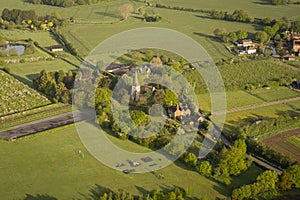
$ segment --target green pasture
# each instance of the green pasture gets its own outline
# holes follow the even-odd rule
[[[266,18],[266,17],[275,18],[280,18],[284,16],[294,19],[300,19],[299,9],[299,5],[287,5],[275,6],[267,4],[267,1],[261,0],[250,0],[246,1],[228,0],[224,0],[221,2],[218,0],[208,0],[210,1],[202,0],[187,0],[183,1],[175,0],[153,0],[153,2],[165,5],[185,7],[185,8],[189,8],[209,10],[213,9],[227,11],[232,12],[235,10],[242,9],[247,11],[251,15],[255,17]]]
[[[142,174],[133,174],[127,175],[109,168],[100,163],[90,155],[80,141],[74,126],[46,132],[12,142],[0,141],[0,149],[1,167],[0,174],[1,178],[0,183],[1,198],[6,199],[24,199],[27,195],[47,195],[55,197],[59,199],[97,199],[92,197],[92,189],[97,191],[103,187],[115,190],[119,189],[125,189],[135,194],[139,194],[145,190],[152,190],[156,188],[162,188],[175,186],[179,186],[184,188],[189,187],[193,190],[193,195],[200,197],[205,196],[210,199],[221,198],[225,195],[229,195],[229,190],[223,186],[202,176],[197,173],[186,169],[174,164],[157,172],[164,175],[166,179],[158,179],[155,175],[150,173]],[[129,146],[134,149],[138,150],[143,147],[127,141],[122,141],[118,139],[110,137],[117,145],[124,146]],[[79,154],[79,150],[85,154],[84,158]]]
[[[46,70],[50,72],[53,71],[65,70],[64,71],[72,70],[76,69],[75,67],[61,60],[57,59],[54,60],[24,63],[9,64],[6,66],[15,77],[21,81],[29,85],[32,85],[32,80],[37,77],[37,76],[42,70]]]
[[[232,113],[230,113],[226,115],[226,119],[224,129],[225,132],[229,134],[237,129],[241,126],[248,124],[249,124],[254,120],[260,118],[276,118],[284,113],[293,109],[292,107],[286,104],[279,104],[275,105],[258,108]]]
[[[125,21],[112,24],[91,24],[87,23],[83,24],[73,24],[64,29],[63,32],[74,44],[80,53],[82,55],[86,55],[101,42],[115,34],[131,29],[145,27],[161,27],[176,30],[189,36],[203,46],[210,55],[213,58],[217,60],[226,57],[232,57],[232,56],[222,43],[213,37],[213,32],[217,27],[221,27],[231,31],[236,31],[242,29],[253,33],[261,28],[259,26],[241,23],[233,22],[220,21],[206,18],[202,15],[189,12],[180,12],[172,10],[161,9],[157,9],[153,9],[155,13],[159,13],[162,18],[162,22],[153,23],[145,22],[138,18],[132,17]]]
[[[165,179],[158,179],[153,173],[135,174],[131,174],[127,175],[112,169],[102,164],[90,155],[82,144],[77,134],[74,126],[70,126],[63,128],[59,128],[54,130],[41,133],[12,142],[0,141],[0,146],[1,150],[0,155],[1,160],[0,183],[1,198],[6,199],[23,199],[27,196],[48,196],[60,199],[98,199],[94,196],[93,191],[97,193],[105,188],[109,188],[113,190],[124,189],[134,194],[140,194],[145,191],[151,191],[156,188],[160,189],[176,186],[184,188],[191,187],[193,196],[198,197],[205,197],[209,199],[221,198],[230,195],[230,188],[202,176],[197,173],[186,168],[179,163],[173,164],[155,173],[165,175]],[[142,152],[147,149],[131,142],[118,139],[111,136],[107,135],[111,141],[120,147],[128,149],[135,152]],[[232,179],[234,187],[249,183],[254,179],[241,175]],[[254,165],[245,173],[254,177],[262,171]],[[79,152],[79,151],[83,151],[84,159]]]
[[[254,90],[249,92],[252,95],[264,101],[277,101],[279,100],[291,98],[298,97],[300,96],[300,92],[297,92],[290,89],[286,87],[276,87],[274,88],[269,89],[265,89],[263,88]]]

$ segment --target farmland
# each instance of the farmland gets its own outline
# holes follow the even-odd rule
[[[149,27],[168,28],[185,34],[204,47],[215,62],[226,86],[227,112],[223,133],[230,141],[230,135],[239,133],[241,127],[251,124],[258,119],[275,119],[292,113],[300,113],[300,93],[288,87],[291,82],[300,79],[300,68],[280,59],[264,56],[262,49],[258,55],[237,56],[229,51],[229,43],[223,43],[214,31],[218,28],[223,28],[230,32],[244,30],[249,34],[249,38],[254,39],[254,33],[263,29],[263,25],[213,19],[204,12],[184,11],[155,7],[155,3],[175,7],[209,10],[215,9],[231,12],[237,9],[243,9],[252,16],[262,18],[268,17],[278,19],[285,16],[292,20],[300,19],[299,5],[287,5],[277,6],[269,5],[263,0],[251,0],[247,1],[225,0],[221,3],[216,0],[205,1],[201,0],[150,0],[148,6],[141,0],[119,0],[107,1],[92,5],[73,6],[66,8],[30,4],[23,0],[0,1],[0,12],[3,8],[14,9],[34,9],[39,16],[55,13],[66,19],[67,25],[41,30],[40,24],[35,31],[28,28],[29,22],[24,21],[9,30],[0,29],[0,36],[13,41],[32,39],[37,50],[34,54],[8,57],[1,57],[0,84],[0,119],[9,119],[0,125],[0,132],[25,123],[71,111],[71,104],[53,103],[57,98],[51,102],[44,96],[34,90],[32,82],[42,70],[53,72],[64,71],[48,76],[46,72],[40,81],[45,87],[38,90],[49,97],[50,93],[67,94],[70,98],[74,91],[73,84],[76,79],[85,78],[82,73],[75,73],[66,74],[65,72],[78,70],[73,64],[80,65],[80,60],[86,56],[99,44],[106,39],[120,32],[136,28]],[[123,189],[133,194],[143,194],[157,189],[166,190],[175,186],[192,189],[192,197],[200,198],[217,199],[229,198],[235,188],[254,182],[257,176],[266,170],[253,163],[247,170],[238,175],[233,173],[229,175],[220,165],[222,159],[230,149],[224,150],[223,155],[218,153],[223,148],[221,139],[216,146],[216,152],[212,152],[205,159],[210,162],[211,172],[204,175],[198,168],[201,163],[189,166],[183,158],[169,166],[152,173],[136,174],[127,174],[109,168],[94,158],[82,143],[74,125],[67,125],[12,141],[0,140],[0,178],[0,187],[1,199],[99,199],[99,193],[108,188],[114,190]],[[109,130],[105,135],[115,144],[121,148],[133,152],[148,152],[152,150],[130,141],[131,137],[127,140],[122,140],[111,135],[127,136],[126,130],[121,130],[110,115],[110,108],[106,108],[106,100],[110,103],[109,91],[115,80],[109,76],[100,79],[98,94],[94,102],[82,102],[82,104],[92,104],[96,102],[97,113]],[[155,55],[168,57],[161,63],[175,66],[179,63],[179,69],[196,88],[196,84],[200,85],[196,92],[200,104],[200,108],[205,114],[210,112],[210,95],[203,92],[207,88],[199,76],[194,77],[193,65],[183,64],[185,61],[169,52],[156,49],[148,60],[142,50],[137,54],[138,60],[135,64],[131,53],[121,56],[116,63],[129,62],[133,65],[146,64]],[[260,133],[258,140],[300,163],[300,140],[299,123],[279,127],[285,130],[270,130]],[[129,17],[123,21],[119,7],[125,3],[133,4],[133,11]],[[166,128],[156,135],[167,136],[160,143],[167,142],[177,127],[176,116],[173,124],[167,125],[175,129],[170,131]],[[6,59],[19,59],[41,56],[46,59],[33,62],[23,62],[5,64]],[[160,15],[161,20],[154,22],[145,22],[143,13]],[[62,52],[49,52],[51,46],[59,43],[64,47]],[[148,99],[164,89],[155,86],[153,90],[140,95],[151,95]],[[244,151],[231,151],[244,157],[247,147],[246,146]],[[60,34],[68,41],[59,41]],[[205,136],[205,127],[198,132]],[[199,146],[194,146],[193,153],[198,151]],[[43,19],[39,23],[49,23]],[[138,142],[142,140],[132,138]],[[93,76],[90,81],[94,83]],[[141,86],[142,81],[139,76]],[[222,142],[226,144],[226,139]]]
[[[268,138],[264,139],[263,142],[264,143],[274,149],[286,155],[291,157],[293,161],[297,161],[299,165],[300,161],[300,143],[299,141],[300,129],[294,129],[296,130],[292,130],[284,132]]]
[[[41,95],[37,92],[31,88],[26,85],[15,79],[11,76],[7,74],[2,71],[0,71],[0,87],[1,97],[0,116],[1,116],[14,113],[23,111],[42,106],[49,104],[50,104],[50,101],[45,97]]]

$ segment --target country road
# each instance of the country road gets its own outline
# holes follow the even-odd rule
[[[13,129],[1,132],[0,133],[0,138],[11,140],[13,140],[21,137],[51,129],[67,125],[72,124],[75,122],[83,121],[84,120],[88,117],[81,113],[76,113],[74,117],[73,112],[69,112],[67,113],[66,113],[54,116],[24,124],[16,126]]]

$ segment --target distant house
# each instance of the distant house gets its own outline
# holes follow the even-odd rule
[[[256,52],[256,48],[254,46],[250,46],[247,50],[247,54],[255,54]]]
[[[63,46],[61,45],[52,45],[51,47],[50,45],[50,50],[53,52],[59,52],[63,51]]]
[[[284,58],[287,60],[290,61],[295,61],[295,56],[291,55]]]
[[[300,34],[297,34],[293,35],[293,51],[296,52],[300,52]]]
[[[236,46],[241,47],[248,47],[255,46],[255,45],[252,41],[251,39],[240,39],[236,41],[235,44]]]

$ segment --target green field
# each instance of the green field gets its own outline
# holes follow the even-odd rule
[[[292,90],[286,87],[274,87],[276,88],[266,89],[259,89],[252,91],[249,92],[249,93],[258,98],[265,101],[277,101],[279,100],[291,98],[298,97],[300,96],[300,93]]]
[[[223,0],[221,4],[219,0],[211,0],[207,1],[203,0],[186,0],[182,1],[174,0],[153,0],[153,1],[164,5],[177,6],[188,8],[211,10],[212,9],[228,11],[232,12],[238,9],[243,9],[247,11],[251,15],[255,17],[266,18],[264,17],[276,18],[280,18],[284,16],[294,19],[300,19],[299,9],[299,5],[291,5],[277,6],[269,5],[265,3],[267,1],[259,0],[249,0],[245,1],[229,0]]]
[[[2,116],[31,109],[34,108],[46,105],[51,103],[47,98],[41,95],[37,92],[31,88],[17,80],[13,77],[0,70],[0,93],[1,97],[0,108],[0,116]]]
[[[34,196],[38,195],[47,195],[61,199],[86,199],[91,198],[93,188],[97,191],[102,188],[109,188],[115,190],[120,189],[124,189],[136,194],[141,194],[144,190],[151,191],[156,188],[163,188],[177,186],[184,188],[191,187],[193,196],[200,197],[206,196],[208,199],[223,198],[230,194],[230,189],[222,185],[204,177],[193,171],[186,169],[180,163],[174,164],[157,172],[164,175],[166,179],[158,179],[154,174],[148,173],[127,175],[109,168],[100,163],[89,154],[81,143],[73,125],[68,127],[46,132],[38,134],[12,142],[0,141],[0,146],[1,150],[0,155],[1,160],[0,183],[1,198],[6,199],[21,199],[25,198],[26,194]],[[131,142],[120,140],[108,135],[109,138],[119,147],[129,149],[136,152],[145,151],[145,148]],[[234,186],[250,183],[253,179],[246,176],[233,177],[233,182]],[[254,177],[262,171],[255,166],[253,166],[245,173]],[[79,153],[79,149],[85,154],[83,159]]]
[[[26,63],[8,64],[7,67],[10,71],[10,73],[15,75],[19,80],[29,85],[32,85],[32,81],[42,70],[46,70],[50,72],[53,71],[65,70],[64,71],[72,70],[77,69],[73,66],[68,64],[61,60],[55,59],[56,60],[47,61],[43,61]]]
[[[226,115],[226,120],[224,128],[225,131],[229,134],[234,131],[241,126],[248,124],[249,124],[254,120],[260,118],[276,118],[284,113],[293,109],[292,107],[286,104],[278,104],[276,105],[268,106],[260,108],[247,110],[233,113],[230,113]]]

